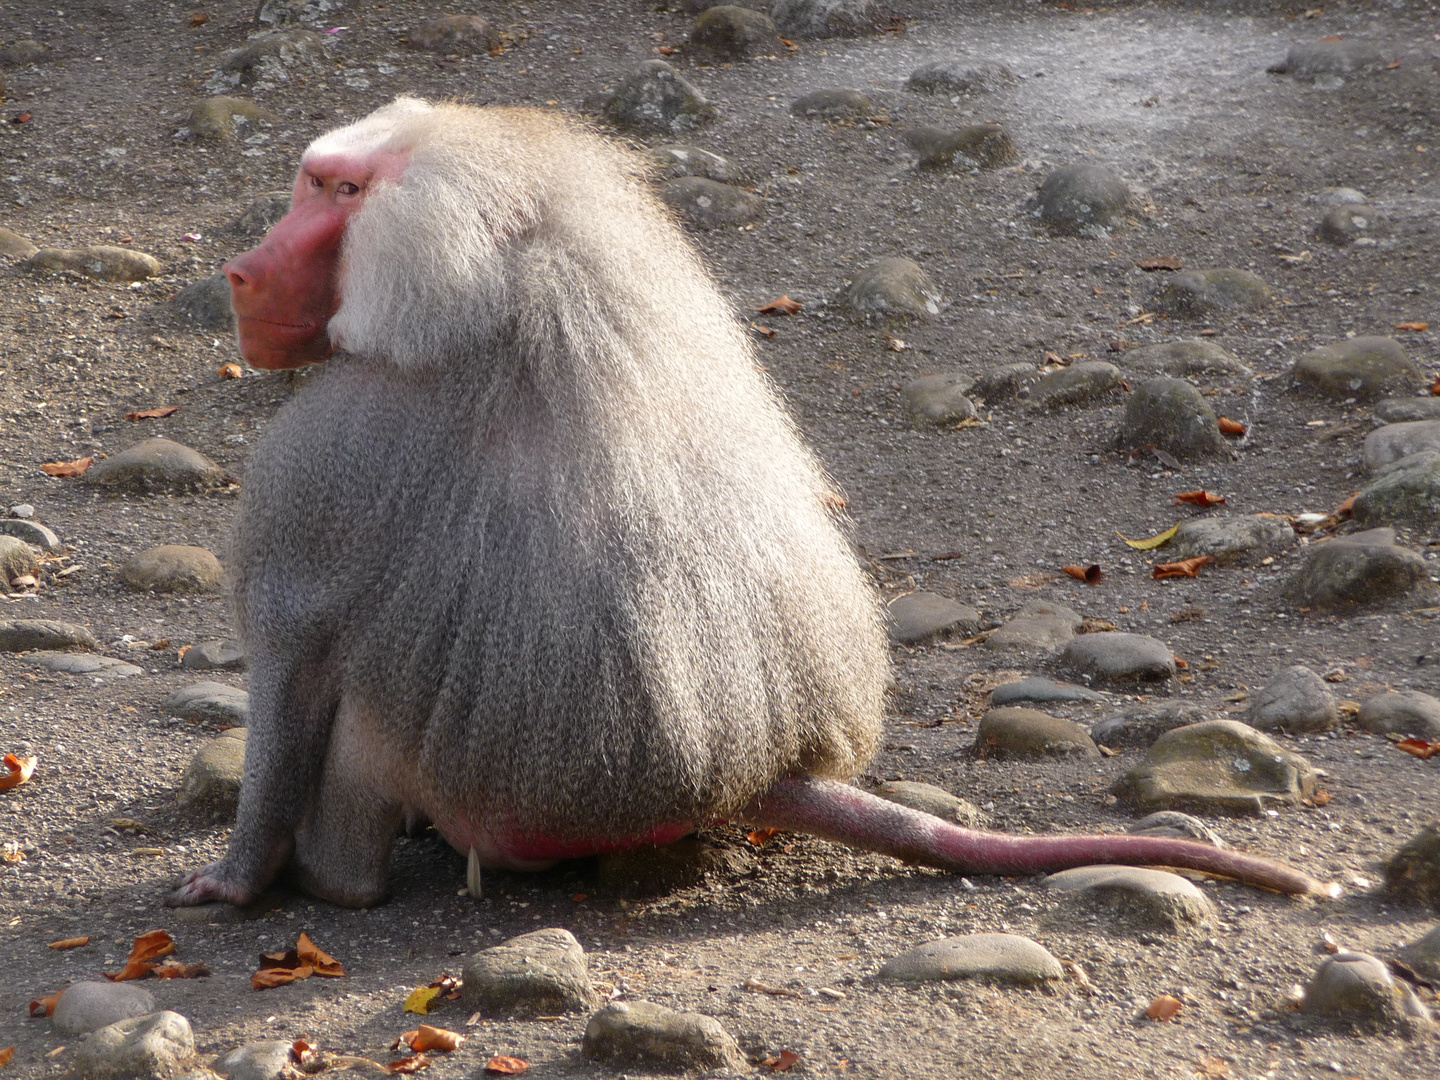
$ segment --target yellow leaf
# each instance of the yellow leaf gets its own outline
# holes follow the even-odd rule
[[[1137,550],[1152,550],[1160,547],[1169,542],[1177,533],[1181,523],[1177,522],[1173,527],[1166,531],[1150,538],[1141,540],[1133,540],[1125,537],[1117,531],[1117,535],[1130,547]]]
[[[440,993],[440,989],[432,987],[422,987],[411,992],[404,1003],[404,1012],[411,1012],[419,1014],[429,1014],[430,1006],[433,1001]]]

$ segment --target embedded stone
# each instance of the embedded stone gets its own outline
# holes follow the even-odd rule
[[[27,259],[34,255],[39,249],[36,245],[24,237],[7,228],[0,227],[0,255],[14,259],[22,260]]]
[[[697,176],[686,176],[664,182],[659,191],[660,198],[690,223],[707,228],[737,226],[760,219],[764,214],[764,201],[758,196],[735,187]]]
[[[708,8],[695,19],[690,32],[690,40],[693,45],[706,50],[723,60],[740,60],[761,54],[773,55],[782,52],[784,48],[774,22],[762,13],[734,5],[722,4]]]
[[[975,66],[948,60],[924,65],[912,71],[906,83],[907,89],[918,92],[952,95],[967,95],[977,93],[991,93],[1018,83],[1019,79],[1015,72],[1005,64],[997,62],[983,62]]]
[[[982,373],[976,380],[973,389],[976,395],[987,400],[1018,397],[1023,389],[1039,377],[1040,371],[1035,365],[1021,362],[996,366]]]
[[[244,774],[244,761],[248,730],[242,726],[227,730],[202,744],[192,758],[181,780],[177,800],[182,809],[229,816],[235,811]]]
[[[211,592],[219,589],[223,579],[223,568],[213,553],[201,547],[185,545],[163,545],[138,554],[121,566],[118,576],[126,585],[137,591],[163,592]]]
[[[1220,849],[1226,846],[1222,838],[1199,819],[1191,815],[1176,811],[1157,811],[1138,820],[1127,830],[1130,834],[1196,840]]]
[[[1091,736],[1098,744],[1113,748],[1148,748],[1163,734],[1177,728],[1211,719],[1210,712],[1201,706],[1182,701],[1143,702],[1128,708],[1118,715],[1104,718],[1091,727]]]
[[[292,202],[292,192],[285,190],[264,193],[254,199],[250,204],[230,226],[232,231],[246,237],[261,238],[290,211]]]
[[[983,644],[987,649],[1033,652],[1052,652],[1060,648],[1073,638],[1083,624],[1084,618],[1067,606],[1040,601],[1032,601],[1022,606],[1010,620],[994,630]]]
[[[977,168],[994,168],[1016,159],[1018,155],[1010,135],[997,121],[965,126],[957,131],[928,126],[919,126],[907,129],[902,137],[918,157],[918,166],[922,168],[943,168],[959,162],[967,166]]]
[[[1045,410],[1090,403],[1122,389],[1124,380],[1118,368],[1108,362],[1098,361],[1082,361],[1041,376],[1029,384],[1030,395],[1026,408],[1033,411]]]
[[[1336,246],[1343,247],[1367,237],[1384,237],[1391,231],[1391,223],[1387,217],[1369,206],[1341,205],[1328,209],[1317,226],[1317,238]]]
[[[1388,53],[1375,43],[1364,39],[1338,36],[1312,43],[1295,44],[1290,47],[1284,61],[1269,68],[1268,72],[1312,79],[1327,76],[1344,76],[1363,71],[1382,69],[1389,62]]]
[[[1070,674],[1083,679],[1117,683],[1165,681],[1173,677],[1176,671],[1175,659],[1168,646],[1151,636],[1119,632],[1080,635],[1068,642],[1057,660],[1059,667]]]
[[[93,1031],[75,1047],[70,1076],[78,1080],[164,1080],[178,1076],[195,1063],[195,1046],[190,1024],[185,1017],[175,1012],[163,1011],[126,1019]]]
[[[1440,925],[1437,925],[1416,941],[1406,945],[1398,951],[1398,958],[1423,978],[1433,981],[1440,980]]]
[[[1045,948],[1032,940],[1018,935],[998,933],[987,933],[952,937],[930,942],[896,956],[880,968],[879,977],[899,981],[925,982],[970,979],[987,982],[1033,985],[1063,979],[1064,971],[1058,960]]]
[[[249,666],[243,643],[231,640],[216,640],[199,643],[186,650],[180,661],[182,668],[186,670],[218,670],[243,671]]]
[[[1440,420],[1440,396],[1390,398],[1376,403],[1373,410],[1375,418],[1383,424],[1389,425],[1405,422],[1432,420]]]
[[[979,828],[983,823],[983,814],[974,804],[936,786],[920,782],[902,781],[886,781],[875,787],[874,794],[886,800],[960,825],[967,828]]]
[[[1078,724],[1031,709],[1019,707],[1003,707],[990,709],[980,721],[973,750],[985,756],[1034,758],[1075,755],[1099,758],[1100,753],[1090,735]]]
[[[1367,469],[1374,473],[1402,459],[1425,452],[1440,452],[1440,419],[1387,424],[1367,434],[1362,451],[1362,458]]]
[[[1385,864],[1386,888],[1404,902],[1430,907],[1440,913],[1440,820],[1434,820],[1422,827],[1419,833],[1400,847]]]
[[[1186,519],[1165,549],[1167,561],[1178,561],[1208,555],[1219,565],[1251,564],[1296,547],[1298,542],[1293,529],[1282,517],[1265,515],[1242,515],[1238,516],[1209,516]]]
[[[889,23],[889,15],[877,0],[774,0],[771,6],[770,14],[780,30],[788,35],[798,35],[818,38],[841,37],[857,37],[879,32]]]
[[[902,395],[911,411],[912,419],[918,424],[943,424],[954,423],[973,418],[976,414],[975,405],[965,394],[975,381],[967,375],[948,373],[923,376],[904,385]]]
[[[0,535],[12,537],[51,553],[61,552],[63,546],[58,536],[49,528],[35,521],[21,518],[0,518]]]
[[[1360,728],[1378,734],[1394,734],[1421,738],[1432,741],[1440,741],[1440,699],[1418,691],[1390,691],[1370,696],[1362,702],[1355,720]]]
[[[1060,168],[1049,174],[1041,185],[1038,197],[1039,215],[1046,224],[1060,232],[1084,233],[1107,230],[1121,223],[1126,209],[1132,202],[1133,195],[1128,185],[1119,174],[1103,166],[1078,163]]]
[[[1071,913],[1097,913],[1131,927],[1175,931],[1209,924],[1215,920],[1216,912],[1213,905],[1192,882],[1175,873],[1132,866],[1089,865],[1050,874],[1043,882],[1045,889],[1060,894],[1063,909]]]
[[[305,29],[290,29],[259,35],[225,56],[207,84],[207,89],[218,91],[224,87],[253,86],[259,83],[288,83],[292,74],[321,74],[326,70],[328,59],[325,49],[325,40],[321,35]]]
[[[1292,733],[1312,733],[1332,730],[1339,726],[1339,717],[1334,698],[1324,680],[1304,665],[1293,665],[1278,672],[1251,696],[1245,721],[1256,730]]]
[[[644,132],[670,133],[698,126],[713,116],[715,111],[700,91],[663,60],[655,59],[643,62],[620,81],[612,94],[608,95],[603,108],[604,115],[616,125]]]
[[[561,929],[543,929],[522,935],[472,955],[463,966],[462,999],[467,1008],[493,1014],[531,1013],[544,1014],[583,1011],[595,1008],[601,1001],[589,978],[584,950],[569,931]]]
[[[207,98],[193,106],[177,136],[210,141],[231,141],[241,133],[257,131],[260,121],[273,122],[276,116],[248,99],[220,95]]]
[[[502,46],[500,31],[484,18],[474,15],[446,15],[427,21],[411,29],[407,36],[407,43],[413,48],[438,53],[468,55],[493,52]]]
[[[81,981],[73,984],[65,989],[55,1007],[52,1022],[55,1029],[67,1035],[79,1035],[125,1020],[155,1012],[155,998],[149,991],[130,982]]]
[[[875,317],[898,320],[913,318],[928,320],[939,314],[941,294],[921,267],[911,260],[900,256],[880,260],[867,266],[858,273],[841,295],[840,302],[854,314],[868,321]]]
[[[791,113],[797,117],[816,118],[831,120],[860,118],[871,113],[874,108],[867,96],[857,90],[842,88],[827,88],[808,93],[794,100],[791,105]]]
[[[1209,375],[1222,375],[1248,378],[1254,374],[1253,370],[1241,362],[1215,342],[1201,339],[1184,339],[1166,343],[1132,348],[1125,351],[1122,358],[1125,368],[1156,372],[1175,377],[1191,377]]]
[[[1228,451],[1213,410],[1197,388],[1182,379],[1158,377],[1140,384],[1128,398],[1116,440],[1118,448],[1129,450],[1144,446],[1153,446],[1184,461],[1225,455]]]
[[[127,248],[104,245],[97,245],[76,249],[42,248],[22,264],[32,271],[50,273],[70,272],[107,281],[118,282],[141,281],[161,273],[161,264],[153,256]]]
[[[99,647],[95,638],[88,628],[63,621],[43,619],[22,619],[18,620],[0,620],[0,652],[22,652],[32,650],[63,650],[75,648],[92,651]]]
[[[648,158],[659,168],[661,179],[673,179],[686,176],[700,177],[720,183],[732,183],[740,179],[727,159],[709,151],[682,144],[667,144],[648,151]]]
[[[997,687],[991,694],[991,707],[1000,707],[1024,701],[1040,703],[1097,703],[1108,700],[1107,695],[1076,685],[1038,676],[1029,676]]]
[[[84,481],[113,491],[146,494],[183,493],[220,485],[226,481],[224,471],[211,459],[190,448],[167,439],[157,437],[147,439],[93,465],[84,474]]]
[[[890,639],[894,644],[915,645],[938,637],[967,636],[978,632],[982,618],[980,612],[975,609],[934,593],[917,591],[896,598],[887,603],[885,613]]]
[[[15,537],[5,534],[0,534],[0,583],[10,585],[18,578],[26,576],[33,577],[39,570],[39,560],[29,544]]]
[[[1156,310],[1178,317],[1202,317],[1214,314],[1260,311],[1273,301],[1273,291],[1258,275],[1246,270],[1231,268],[1219,268],[1202,271],[1183,271],[1168,275],[1152,299],[1152,305]]]
[[[1413,454],[1390,463],[1382,468],[1381,474],[1357,493],[1353,505],[1353,517],[1357,524],[1367,528],[1379,525],[1400,525],[1433,535],[1440,530],[1440,449]]]
[[[229,723],[241,727],[248,723],[250,713],[248,694],[245,690],[226,684],[211,682],[199,682],[181,688],[165,699],[160,708],[166,715],[178,717],[195,722],[207,722]]]
[[[1421,380],[1420,372],[1408,359],[1402,346],[1391,337],[1368,336],[1341,340],[1305,354],[1297,360],[1290,374],[1297,383],[1313,392],[1332,398],[1370,400],[1417,386]]]
[[[1407,983],[1395,979],[1383,961],[1364,953],[1343,951],[1323,960],[1306,986],[1301,1011],[1306,1014],[1369,1031],[1412,1033],[1415,1029],[1431,1030],[1432,1023],[1430,1011],[1416,996]]]
[[[173,302],[177,310],[192,323],[204,329],[229,331],[235,327],[235,318],[231,302],[231,288],[228,278],[221,271],[185,286],[177,293]]]
[[[747,1073],[751,1071],[746,1057],[735,1040],[714,1018],[697,1013],[682,1013],[647,1001],[619,1001],[607,1005],[592,1016],[586,1028],[581,1049],[587,1057],[616,1065],[657,1066],[672,1070],[728,1070]]]
[[[1419,552],[1396,545],[1394,529],[1372,528],[1366,531],[1335,537],[1322,543],[1312,543],[1301,566],[1285,585],[1285,594],[1298,605],[1325,611],[1341,611],[1393,601],[1406,597],[1428,584],[1430,568]]]
[[[267,1040],[244,1044],[219,1058],[214,1064],[214,1070],[229,1080],[286,1080],[293,1075],[292,1040]]]
[[[36,651],[24,657],[24,661],[49,670],[79,676],[86,676],[98,679],[126,678],[142,674],[144,669],[112,657],[66,652]]]
[[[1205,813],[1260,814],[1270,807],[1296,805],[1316,792],[1317,773],[1302,756],[1287,750],[1273,739],[1238,721],[1216,720],[1179,727],[1160,736],[1139,763],[1118,779],[1112,790],[1137,810],[1176,809]]]

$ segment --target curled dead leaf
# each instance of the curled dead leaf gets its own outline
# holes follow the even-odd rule
[[[42,997],[29,1003],[29,1016],[33,1018],[52,1016],[59,1002],[65,991],[63,990],[53,994]]]
[[[13,754],[6,754],[3,759],[3,764],[6,771],[0,778],[0,791],[9,790],[29,781],[35,770],[38,759],[33,756],[22,759]]]
[[[218,377],[222,379],[238,379],[242,377],[244,373],[243,369],[240,364],[232,363],[227,363],[220,366],[217,372]]]
[[[314,974],[323,977],[344,977],[346,973],[338,960],[318,948],[309,938],[307,934],[302,932],[297,941],[297,952],[300,959],[314,969]]]
[[[1222,416],[1218,418],[1217,423],[1221,432],[1226,435],[1237,436],[1244,436],[1248,430],[1245,424]]]
[[[7,1065],[12,1059],[17,1048],[13,1045],[0,1050],[0,1067]]]
[[[1440,754],[1440,743],[1432,742],[1418,738],[1405,738],[1394,744],[1401,751],[1425,760]]]
[[[771,828],[764,828],[752,831],[747,834],[747,839],[753,846],[758,847],[763,846],[776,836],[780,830]]]
[[[1333,794],[1328,791],[1321,790],[1316,792],[1312,799],[1314,806],[1319,807],[1323,807],[1329,804],[1333,799]]]
[[[1163,1021],[1167,1021],[1178,1015],[1183,1008],[1183,1002],[1169,995],[1160,995],[1153,999],[1145,1011],[1146,1016],[1152,1019]]]
[[[40,469],[48,475],[59,478],[73,478],[82,476],[93,463],[94,458],[89,456],[69,462],[63,462],[43,463]]]
[[[168,417],[178,411],[179,406],[166,406],[143,410],[133,411],[124,415],[124,420],[135,421]]]
[[[1190,504],[1205,508],[1226,503],[1226,497],[1201,489],[1179,493],[1175,494],[1175,504]]]
[[[756,309],[758,313],[769,315],[781,315],[792,316],[803,310],[804,304],[794,300],[783,294],[781,297]]]
[[[84,946],[90,943],[91,937],[87,936],[59,940],[54,942],[49,943],[48,947],[53,950],[67,950]]]
[[[455,1032],[426,1025],[421,1025],[416,1029],[402,1034],[390,1048],[397,1051],[403,1045],[418,1053],[422,1053],[434,1050],[449,1052],[456,1050],[467,1041],[467,1037]]]
[[[484,1072],[505,1075],[520,1075],[529,1069],[529,1063],[516,1057],[495,1056],[488,1061],[484,1068]]]
[[[1419,333],[1429,330],[1428,322],[1420,321],[1396,323],[1394,329]]]
[[[153,973],[156,978],[163,979],[187,979],[210,977],[211,971],[204,962],[198,962],[186,964],[177,960],[162,962],[154,967]]]
[[[1063,572],[1092,586],[1100,584],[1104,579],[1105,575],[1099,564],[1091,564],[1087,566],[1073,565],[1066,565],[1061,568]]]
[[[1195,578],[1198,574],[1200,569],[1214,561],[1212,556],[1199,556],[1192,558],[1172,563],[1158,564],[1153,568],[1152,575],[1155,580],[1161,580],[1177,577],[1184,577]]]
[[[780,1072],[787,1071],[795,1066],[801,1060],[799,1055],[792,1050],[783,1050],[776,1056],[765,1059],[763,1063],[774,1071]]]
[[[386,1072],[397,1075],[412,1074],[430,1066],[434,1063],[423,1054],[415,1054],[415,1055],[396,1061],[388,1063],[384,1066]]]
[[[773,339],[777,337],[777,331],[771,328],[755,323],[750,323],[750,329],[761,336],[767,339]]]
[[[407,1013],[428,1014],[432,1003],[436,997],[440,996],[441,991],[437,988],[431,987],[414,989],[407,997],[402,1011]]]

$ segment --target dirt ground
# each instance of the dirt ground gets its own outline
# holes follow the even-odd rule
[[[25,1079],[61,1074],[74,1047],[26,1009],[32,999],[120,967],[134,935],[165,926],[211,978],[147,984],[162,1005],[187,1015],[208,1055],[257,1039],[297,1038],[387,1062],[407,991],[460,968],[465,953],[534,928],[569,927],[589,950],[593,975],[623,995],[717,1016],[756,1061],[792,1049],[798,1073],[867,1076],[1235,1077],[1417,1077],[1440,1072],[1437,1038],[1360,1035],[1297,1023],[1282,1000],[1322,959],[1321,934],[1384,957],[1433,926],[1436,913],[1398,906],[1380,888],[1382,860],[1440,810],[1440,760],[1420,761],[1359,730],[1285,741],[1326,772],[1329,806],[1209,823],[1232,844],[1282,856],[1346,887],[1343,899],[1314,907],[1231,885],[1207,885],[1223,921],[1202,937],[1145,936],[1057,919],[1034,881],[954,878],[797,837],[764,846],[750,871],[646,900],[607,895],[591,862],[530,876],[493,874],[483,903],[462,895],[463,861],[435,838],[400,842],[388,905],[358,913],[297,897],[253,922],[182,922],[160,902],[178,874],[223,854],[228,828],[199,826],[174,808],[180,773],[213,728],[169,721],[159,702],[197,677],[177,667],[181,646],[231,635],[225,599],[136,596],[114,574],[126,557],[161,543],[202,544],[224,558],[232,495],[107,498],[38,466],[119,451],[152,433],[187,443],[242,477],[248,448],[296,386],[287,376],[216,377],[237,350],[224,335],[196,329],[173,309],[173,294],[250,244],[229,227],[258,194],[288,187],[299,153],[313,136],[403,93],[572,109],[642,60],[683,45],[691,15],[655,0],[473,4],[509,37],[504,53],[455,59],[405,48],[405,29],[454,9],[442,3],[354,0],[325,18],[334,71],[248,94],[275,117],[257,140],[207,144],[175,137],[221,56],[254,33],[255,0],[193,4],[0,0],[0,47],[34,39],[52,50],[34,65],[9,67],[0,119],[0,224],[45,247],[116,243],[154,254],[164,273],[135,287],[32,275],[0,256],[0,507],[25,503],[68,544],[74,573],[4,602],[0,618],[56,618],[91,626],[106,652],[147,669],[126,681],[60,676],[0,654],[0,751],[38,755],[36,778],[0,797],[0,836],[27,856],[0,866],[0,1047],[18,1047],[4,1073]],[[1440,694],[1440,625],[1434,609],[1324,617],[1287,608],[1278,587],[1297,559],[1161,584],[1115,534],[1151,536],[1192,511],[1172,506],[1175,492],[1202,487],[1226,495],[1231,513],[1325,513],[1356,490],[1371,408],[1297,395],[1284,372],[1300,353],[1349,334],[1396,334],[1430,382],[1440,370],[1440,338],[1393,327],[1440,318],[1440,17],[1427,2],[1120,3],[1091,10],[1045,2],[907,2],[893,31],[854,41],[800,39],[786,55],[717,67],[680,51],[669,57],[718,106],[717,118],[685,140],[728,157],[767,205],[760,225],[692,233],[741,319],[783,293],[807,304],[799,318],[767,317],[759,354],[839,484],[889,594],[920,585],[1002,618],[1035,597],[1165,640],[1191,667],[1174,691],[1222,716],[1244,713],[1235,695],[1293,662],[1337,675],[1337,696],[1356,701],[1386,687]],[[1109,344],[1168,341],[1203,330],[1260,374],[1207,383],[1216,410],[1251,427],[1235,459],[1173,471],[1111,450],[1122,396],[1049,414],[989,401],[977,426],[916,430],[897,391],[915,376],[1059,357],[1125,360]],[[995,828],[1026,831],[1123,830],[1132,818],[1107,793],[1135,752],[1093,763],[979,761],[968,753],[987,688],[1033,666],[982,648],[896,650],[899,693],[875,776],[930,781],[988,808]],[[1089,972],[1093,994],[1070,981],[1053,993],[957,983],[905,988],[872,978],[891,955],[940,936],[1001,929],[1027,935]],[[474,1038],[429,1071],[436,1078],[478,1075],[491,1053],[526,1058],[535,1077],[611,1076],[579,1055],[585,1017],[465,1025],[458,1003],[433,1018]],[[1140,319],[1157,282],[1135,262],[1168,254],[1191,266],[1252,268],[1276,288],[1278,303],[1258,314],[1186,324]],[[1142,197],[1134,218],[1105,239],[1058,238],[1039,227],[1026,204],[1051,168],[1080,160],[1113,166]],[[856,326],[834,307],[835,292],[865,263],[896,254],[917,260],[947,300],[935,321],[894,328]],[[1003,121],[1022,159],[998,171],[917,172],[899,134],[909,125]],[[1332,88],[1266,73],[1292,42],[1365,36],[1393,51],[1400,64]],[[1338,249],[1316,241],[1317,195],[1327,186],[1359,187],[1396,225],[1385,244]],[[1006,62],[1023,79],[995,93],[953,100],[904,89],[914,67],[953,57]],[[255,954],[290,945],[302,929],[345,964],[350,977],[252,992]],[[865,91],[876,119],[833,125],[790,115],[794,96],[837,85]],[[1183,1014],[1163,1025],[1138,1015],[1161,992],[1184,998]],[[1058,573],[1062,563],[1101,563],[1109,576],[1094,589]],[[125,413],[171,404],[173,416],[136,424]],[[1435,561],[1440,534],[1401,536]],[[54,953],[45,944],[86,933],[90,947]],[[1065,714],[1089,722],[1129,702],[1114,705]],[[747,992],[750,977],[798,996]]]

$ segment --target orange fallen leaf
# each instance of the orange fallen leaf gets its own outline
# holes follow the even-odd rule
[[[143,410],[133,411],[124,415],[124,420],[135,421],[167,417],[178,411],[179,406],[168,406]]]
[[[754,847],[762,847],[777,835],[780,830],[771,828],[763,828],[752,831],[747,834],[747,839]]]
[[[41,469],[48,475],[60,478],[70,478],[82,476],[93,463],[93,458],[88,456],[71,462],[42,463]]]
[[[29,1003],[29,1016],[33,1018],[42,1016],[47,1017],[52,1016],[65,990],[42,997]]]
[[[1105,575],[1099,564],[1092,564],[1087,566],[1073,565],[1068,565],[1061,568],[1063,572],[1094,587],[1103,581]]]
[[[783,294],[779,299],[770,302],[756,309],[758,313],[770,315],[781,314],[789,316],[797,314],[803,310],[803,303],[794,300]]]
[[[9,1063],[13,1057],[16,1049],[15,1045],[0,1050],[0,1067],[3,1067]]]
[[[1404,752],[1425,760],[1440,754],[1440,744],[1417,738],[1407,738],[1395,743],[1396,748]]]
[[[53,950],[66,950],[81,947],[89,944],[91,939],[88,935],[87,936],[65,939],[49,943],[48,947]]]
[[[529,1066],[528,1062],[518,1058],[501,1056],[495,1056],[488,1061],[484,1068],[484,1072],[506,1075],[518,1075],[528,1070]]]
[[[417,1029],[402,1034],[391,1047],[392,1051],[399,1050],[402,1046],[408,1046],[413,1052],[422,1053],[433,1050],[448,1052],[456,1050],[467,1041],[467,1037],[452,1031],[421,1024]]]
[[[202,962],[187,964],[177,960],[172,960],[156,965],[153,970],[155,977],[161,979],[173,979],[177,978],[186,979],[208,977],[211,973],[207,965]]]
[[[224,379],[237,379],[243,377],[243,369],[240,364],[232,363],[226,363],[219,368],[217,372],[218,377]]]
[[[1140,260],[1135,264],[1143,271],[1151,272],[1163,270],[1168,271],[1177,271],[1183,269],[1183,262],[1179,256],[1162,256],[1154,258]]]
[[[1175,495],[1175,504],[1190,504],[1205,508],[1226,503],[1226,498],[1202,489],[1179,493]]]
[[[1435,381],[1430,388],[1430,393],[1436,396],[1440,396],[1440,376],[1437,376]]]
[[[674,55],[677,50],[674,47],[661,45],[657,47],[656,51],[665,56],[669,56]]]
[[[1168,995],[1160,995],[1153,1000],[1145,1011],[1148,1017],[1156,1020],[1167,1021],[1179,1014],[1183,1007],[1183,1003],[1179,1000]]]
[[[387,1072],[393,1074],[412,1074],[429,1067],[434,1063],[423,1054],[417,1054],[410,1057],[389,1063],[384,1066]]]
[[[282,986],[308,977],[314,972],[307,965],[295,968],[283,968],[279,967],[263,968],[252,974],[252,988],[257,991]]]
[[[792,1050],[783,1050],[773,1058],[767,1058],[763,1063],[774,1071],[787,1071],[800,1061],[800,1056]]]
[[[1196,578],[1200,569],[1214,561],[1212,556],[1199,556],[1192,558],[1172,563],[1158,564],[1154,566],[1152,576],[1156,580],[1178,577]]]
[[[1222,416],[1217,420],[1218,426],[1222,433],[1228,435],[1243,436],[1247,431],[1246,425],[1240,422]]]
[[[1328,805],[1333,799],[1333,794],[1328,791],[1321,790],[1316,792],[1312,799],[1313,805],[1318,808]]]
[[[345,973],[342,965],[333,957],[318,948],[303,931],[299,937],[296,950],[300,959],[314,969],[314,974],[324,977],[344,977]]]
[[[304,1040],[295,1040],[292,1044],[290,1050],[290,1057],[293,1064],[303,1066],[317,1059],[315,1046]]]
[[[781,43],[788,51],[799,51],[799,46],[791,40],[783,38],[779,38]]]
[[[33,774],[37,764],[37,758],[33,756],[22,759],[13,754],[6,754],[3,759],[3,764],[6,770],[6,775],[0,775],[0,791],[8,790],[28,781]]]
[[[1428,323],[1423,321],[1417,321],[1413,322],[1403,322],[1395,325],[1395,330],[1400,330],[1414,332],[1424,332],[1428,330]]]
[[[759,324],[751,323],[749,328],[766,339],[773,339],[778,336],[777,332],[773,329]]]

